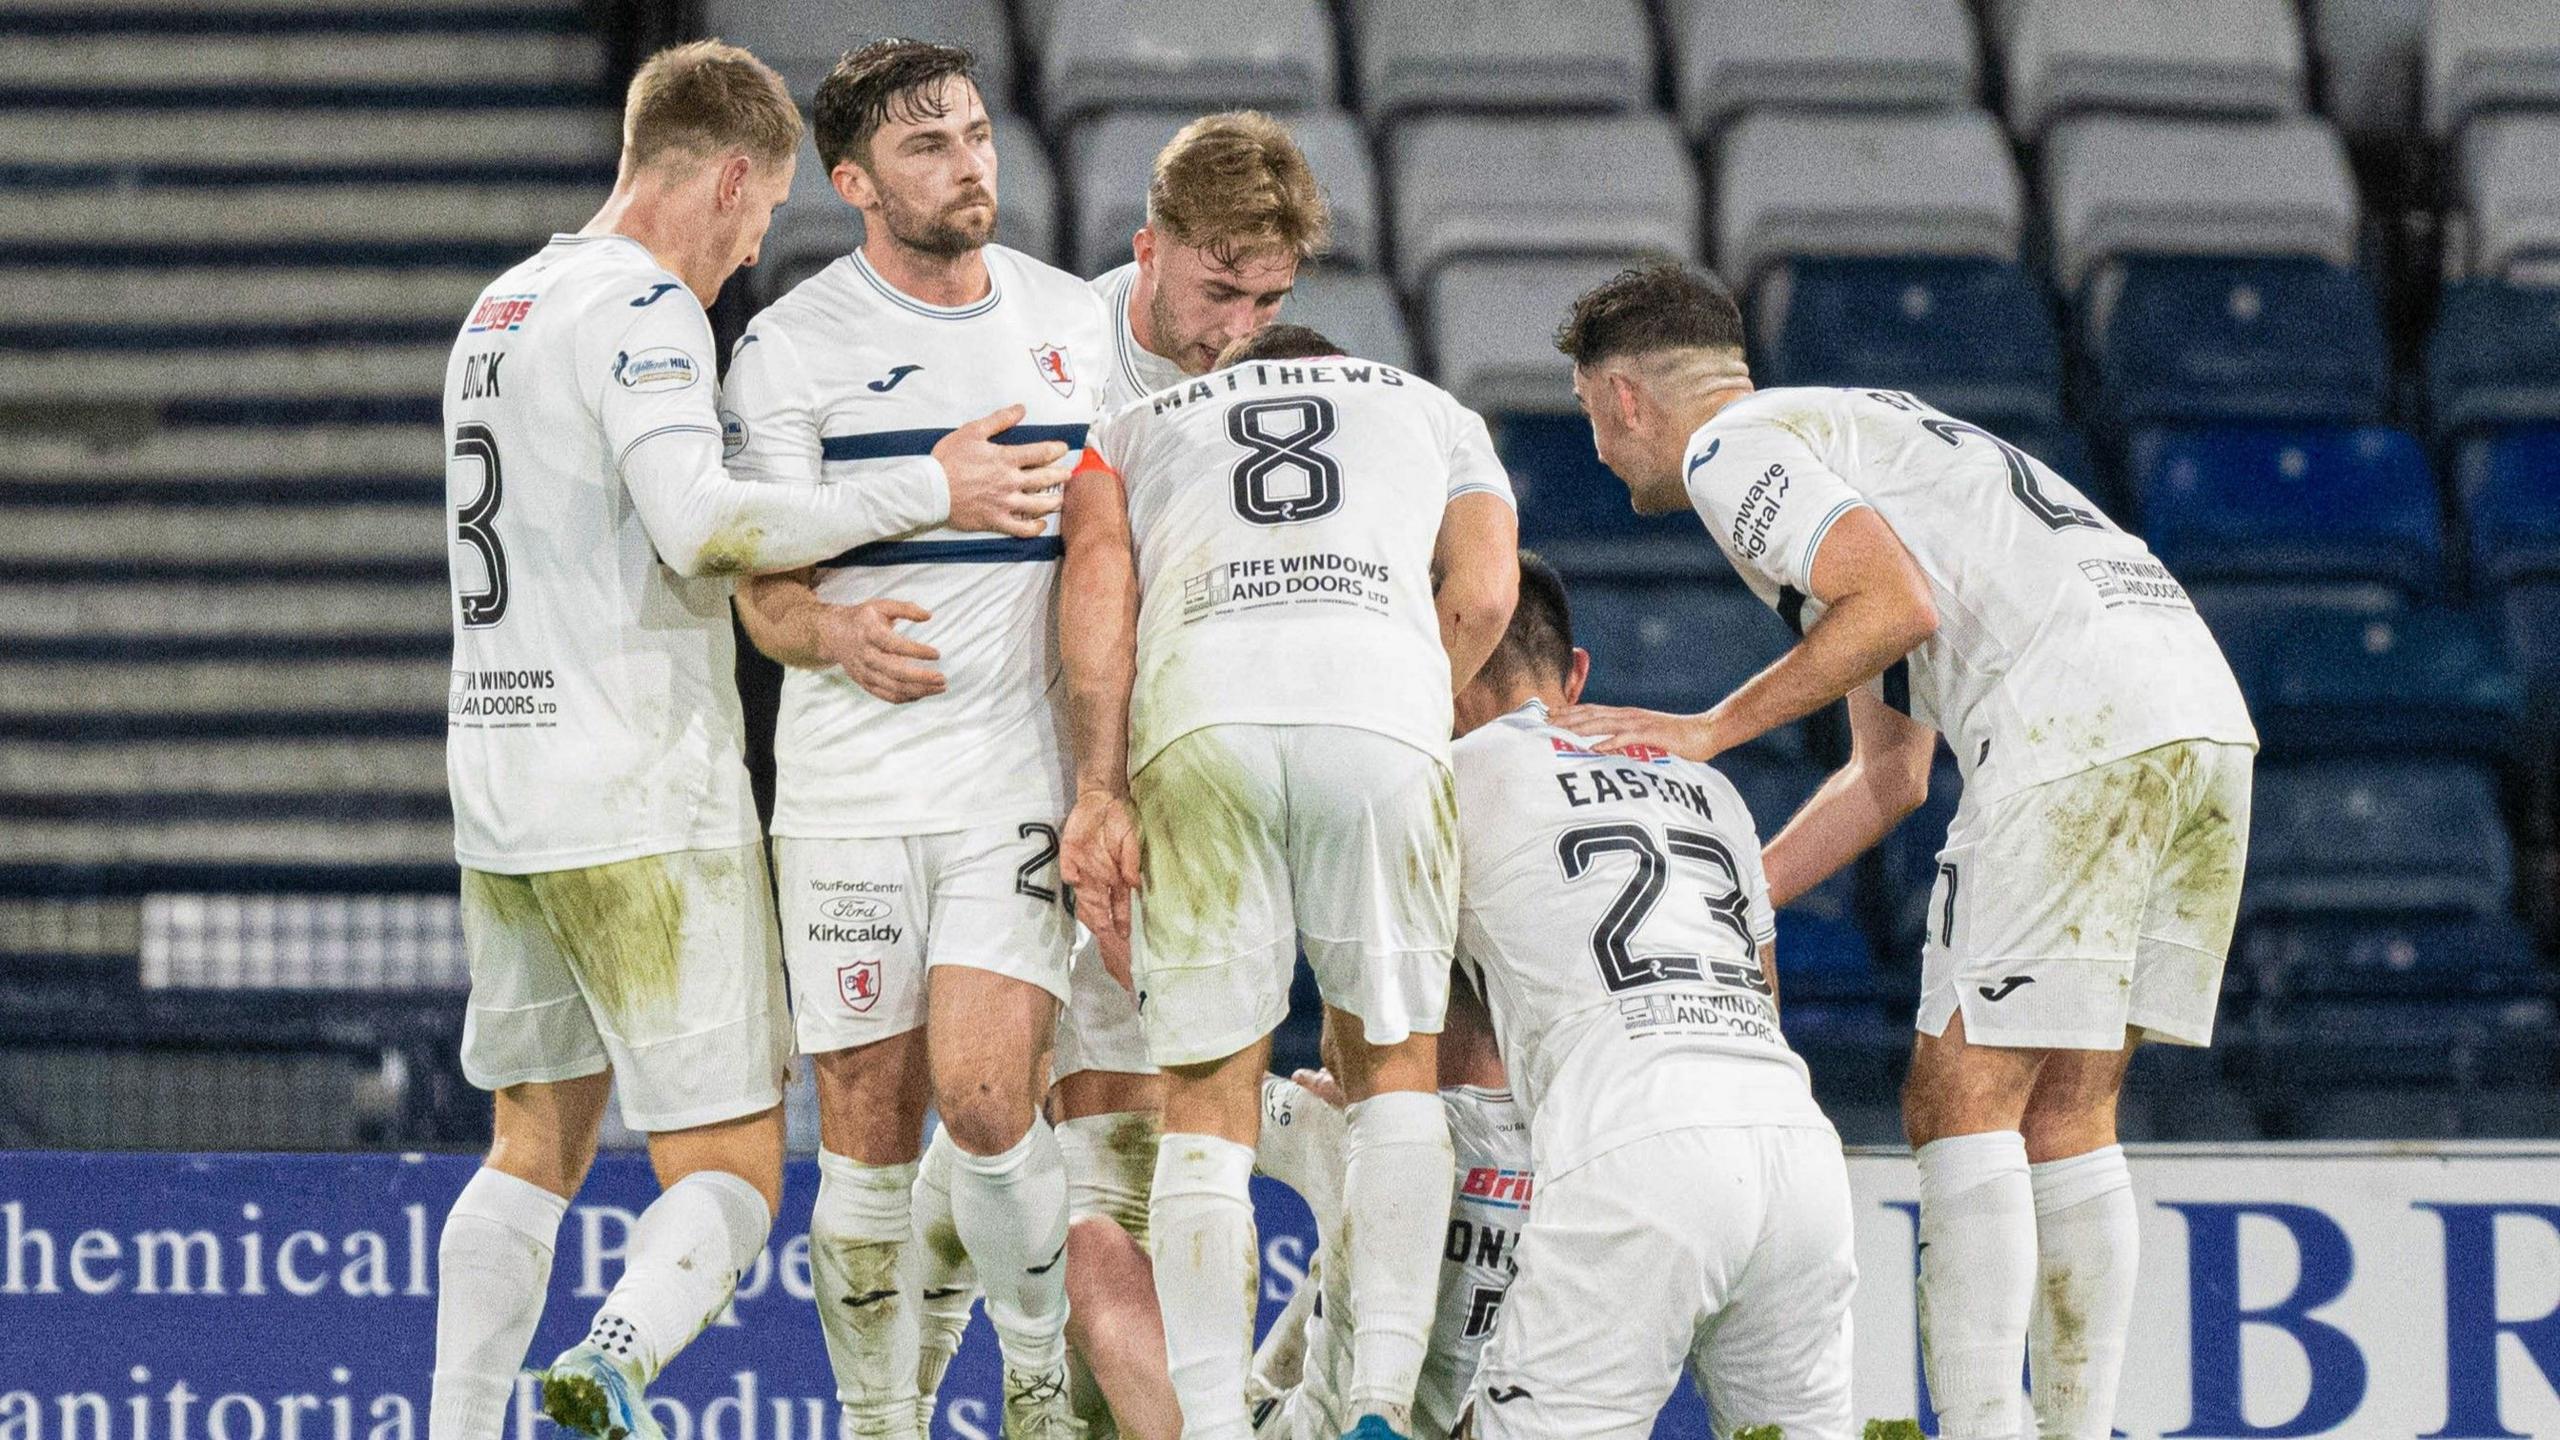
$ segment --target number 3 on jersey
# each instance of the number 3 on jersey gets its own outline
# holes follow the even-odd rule
[[[477,461],[483,482],[477,495],[459,508],[456,519],[458,541],[478,552],[488,578],[485,590],[457,592],[462,625],[467,628],[487,628],[499,624],[507,611],[509,592],[505,553],[493,526],[503,499],[502,468],[494,433],[484,422],[463,422],[456,427],[451,461],[456,466]]]
[[[1767,995],[1770,987],[1758,963],[1740,871],[1730,850],[1712,834],[1667,826],[1668,855],[1645,825],[1629,822],[1578,827],[1558,837],[1558,857],[1567,882],[1581,880],[1604,855],[1625,854],[1634,860],[1630,875],[1592,933],[1591,946],[1606,987],[1613,992],[1669,981],[1712,979]],[[1719,887],[1702,893],[1712,920],[1735,931],[1751,959],[1748,964],[1716,962],[1702,969],[1699,956],[1685,954],[1636,955],[1634,936],[1662,899],[1673,860],[1700,861],[1713,870]]]
[[[1339,463],[1317,447],[1336,433],[1337,417],[1332,401],[1320,396],[1300,396],[1242,402],[1227,412],[1227,436],[1249,452],[1232,468],[1233,505],[1240,518],[1256,525],[1277,525],[1314,520],[1334,512],[1342,501]]]

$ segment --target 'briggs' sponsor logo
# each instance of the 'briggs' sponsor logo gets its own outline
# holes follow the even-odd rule
[[[833,920],[876,920],[886,917],[890,907],[886,901],[858,895],[840,895],[823,902],[819,908],[822,915]]]
[[[1530,1172],[1478,1166],[1470,1168],[1461,1189],[1462,1195],[1481,1203],[1515,1209],[1528,1208],[1532,1196],[1533,1178]]]
[[[885,924],[850,925],[839,923],[813,923],[807,926],[807,939],[813,943],[896,943],[903,935],[902,927]]]
[[[530,294],[484,297],[473,313],[466,327],[466,333],[519,330],[538,296]]]

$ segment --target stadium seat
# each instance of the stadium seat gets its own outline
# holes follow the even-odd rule
[[[2256,992],[2265,997],[2354,998],[2498,997],[2539,994],[2545,985],[2530,935],[2508,916],[2457,917],[2327,916],[2273,919],[2246,926],[2232,959]]]
[[[2441,294],[2435,329],[2428,342],[2427,373],[2433,430],[2440,443],[2487,426],[2560,420],[2560,287],[2522,286],[2484,280],[2449,284]]]
[[[2396,615],[2407,608],[2407,597],[2398,587],[2373,582],[2195,581],[2183,576],[2191,597],[2244,690],[2264,674],[2271,655],[2283,646],[2285,632],[2301,615],[2334,614],[2360,619]]]
[[[1576,636],[1593,656],[1588,695],[1594,701],[1678,712],[1701,711],[1729,694],[1790,647],[1794,638],[1768,606],[1740,588],[1690,579],[1655,583],[1591,580],[1576,583],[1572,596]],[[1777,753],[1801,756],[1806,748],[1801,726],[1788,726],[1752,743]]]
[[[2312,47],[2320,60],[2322,109],[2349,135],[2360,140],[2397,138],[2413,126],[2417,117],[2418,59],[2428,8],[2401,0],[2317,0],[2310,6]]]
[[[2022,138],[2035,139],[2060,116],[2089,111],[2167,112],[2229,116],[2273,116],[2300,112],[2303,107],[2305,64],[2299,24],[2291,0],[2152,0],[2130,5],[2112,0],[2013,0],[2006,55],[2007,103],[2012,127]]]
[[[1907,1024],[1893,1024],[1873,1002],[1809,999],[1780,1004],[1782,1028],[1790,1044],[1812,1072],[1816,1093],[1825,1105],[1882,1105],[1895,1100],[1911,1044]]]
[[[1498,412],[1571,415],[1578,411],[1571,389],[1571,364],[1552,344],[1556,328],[1580,294],[1617,274],[1627,260],[1614,257],[1598,259],[1511,258],[1458,260],[1440,267],[1425,292],[1424,320],[1439,382],[1463,404],[1490,416]]]
[[[2489,279],[2549,283],[2560,280],[2560,114],[2504,114],[2477,118],[2467,128],[2459,147],[2463,224],[2449,232],[2466,236],[2467,244],[2448,260],[2461,260],[2468,275]]]
[[[2512,751],[2522,710],[2519,688],[2492,627],[2467,611],[2423,607],[2385,616],[2359,617],[2340,611],[2309,611],[2293,617],[2254,673],[2241,675],[2270,756],[2339,755],[2467,756],[2496,761]]]
[[[1374,127],[1406,112],[1438,109],[1463,110],[1624,111],[1648,106],[1653,86],[1651,31],[1639,0],[1588,0],[1561,7],[1542,0],[1351,0],[1349,18],[1356,49],[1360,110]]]
[[[1041,61],[1041,111],[1053,128],[1101,110],[1120,108],[1197,112],[1244,107],[1290,112],[1332,105],[1337,96],[1336,49],[1327,7],[1311,0],[1055,0]]]
[[[2459,482],[2469,547],[2469,575],[2474,588],[2495,591],[2521,579],[2560,579],[2560,422],[2497,431],[2464,448]]]
[[[819,83],[841,54],[879,37],[901,37],[964,46],[974,54],[981,92],[991,113],[1011,109],[1016,70],[1003,0],[851,0],[851,4],[813,5],[796,0],[708,0],[704,8],[705,31],[751,50],[780,73],[794,96],[807,108]]]
[[[2256,776],[2244,911],[2253,915],[2312,913],[2420,913],[2497,916],[2507,913],[2513,873],[2513,856],[2496,801],[2494,780],[2484,766],[2455,758],[2390,761],[2328,761],[2263,767]]]
[[[1698,250],[1698,190],[1690,160],[1669,120],[1647,114],[1597,117],[1420,117],[1399,126],[1386,142],[1394,203],[1396,269],[1407,291],[1423,289],[1442,265],[1460,258],[1528,255],[1632,259],[1650,252],[1690,259]],[[1550,329],[1561,311],[1545,319]]]
[[[2380,1086],[2345,1088],[2325,1084],[2315,1092],[2307,1089],[2288,1095],[2279,1107],[2279,1138],[2309,1141],[2420,1141],[2452,1138],[2461,1132],[2457,1093],[2448,1089]]]
[[[1194,116],[1151,111],[1129,111],[1100,116],[1077,127],[1064,155],[1073,183],[1075,268],[1093,276],[1130,261],[1131,236],[1145,221],[1149,185],[1157,152]],[[1349,115],[1325,108],[1285,117],[1330,205],[1333,225],[1329,262],[1362,269],[1376,268],[1380,260],[1378,195],[1366,142]]]
[[[2122,255],[2308,256],[2345,268],[2356,260],[2358,196],[2337,133],[2319,119],[2228,121],[2092,115],[2055,124],[2045,146],[2043,175],[2052,228],[2057,278],[2072,293],[2108,259]]]
[[[1333,340],[1351,354],[1409,371],[1415,367],[1413,344],[1394,290],[1382,275],[1344,271],[1322,264],[1302,270],[1282,312],[1289,322],[1306,325]]]
[[[2461,1133],[2466,1138],[2515,1140],[2520,1139],[2549,1140],[2560,1139],[2560,1104],[2555,1104],[2552,1085],[2548,1082],[2463,1092],[2456,1101]]]
[[[2390,384],[2387,346],[2375,297],[2361,274],[2313,258],[2229,259],[2142,258],[2122,261],[2086,299],[2080,325],[2091,355],[2100,412],[2121,427],[2217,421],[2357,424],[2381,419]]]
[[[2216,1049],[2150,1043],[2137,1050],[2129,1067],[2124,1093],[2127,1100],[2139,1100],[2148,1108],[2153,1139],[2167,1142],[2246,1141],[2262,1138],[2264,1128],[2255,1103],[2224,1076],[2224,1053],[2245,1043],[2245,1033],[2226,1016],[2216,1029]]]
[[[2560,108],[2560,10],[2535,0],[2438,0],[2428,9],[2423,41],[2427,125],[2438,140],[2451,139],[2478,113],[2505,108]]]
[[[1488,416],[1497,451],[1512,479],[1520,508],[1521,543],[1538,551],[1570,579],[1620,578],[1678,580],[1688,583],[1735,583],[1736,577],[1697,517],[1686,510],[1666,516],[1642,516],[1633,511],[1624,482],[1598,461],[1588,421],[1578,415],[1499,413]]]
[[[2061,425],[2062,364],[2059,341],[2043,296],[2022,269],[1992,260],[1799,258],[1772,268],[1755,295],[1760,351],[1752,369],[1760,384],[1876,387],[1910,391],[1949,413],[2015,439],[2017,430],[2048,431]]]
[[[757,266],[743,275],[766,304],[826,265],[860,247],[866,232],[862,213],[841,198],[810,143],[803,143],[788,202],[776,215]],[[997,158],[998,219],[996,241],[1046,262],[1059,261],[1057,186],[1035,124],[1020,116],[1000,115],[993,120]]]
[[[2535,694],[2560,700],[2560,580],[2538,580],[2509,585],[2498,597],[2498,606],[2512,653],[2522,675]]]
[[[1782,1003],[1798,999],[1874,999],[1883,993],[1873,944],[1862,923],[1859,884],[1861,867],[1852,863],[1777,913],[1777,937]],[[1828,776],[1819,766],[1762,742],[1716,758],[1716,767],[1734,785],[1749,810],[1756,834],[1765,846]]]
[[[1767,268],[1788,257],[1806,255],[1974,257],[2007,262],[2018,259],[2024,192],[2004,138],[1989,115],[1968,109],[1918,114],[1815,114],[1762,110],[1729,126],[1718,143],[1716,265],[1738,292],[1747,292]]]
[[[1690,137],[1704,141],[1744,112],[1760,109],[1956,109],[1972,104],[1978,83],[1972,19],[1963,0],[1832,0],[1828,3],[1771,5],[1753,0],[1682,0],[1667,7],[1679,120]]]
[[[2552,1001],[2538,997],[2456,1000],[2438,997],[2421,1000],[2307,1000],[2275,1007],[2263,1020],[2260,1060],[2270,1081],[2316,1074],[2324,1084],[2319,1094],[2300,1094],[2294,1113],[2298,1121],[2318,1111],[2340,1081],[2349,1086],[2452,1086],[2548,1081],[2554,1049]]]
[[[2157,556],[2184,582],[2236,579],[2383,581],[2423,596],[2441,588],[2443,565],[2437,494],[2423,449],[2413,436],[2385,427],[2225,426],[2145,431],[2135,439],[2132,466],[2141,529]]]

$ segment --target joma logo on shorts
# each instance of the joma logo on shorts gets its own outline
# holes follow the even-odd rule
[[[834,920],[876,920],[885,917],[889,911],[888,902],[879,899],[855,895],[841,895],[823,902],[819,907],[822,915]]]
[[[816,923],[807,926],[807,939],[814,943],[857,943],[874,942],[894,944],[901,938],[903,930],[895,925],[873,924],[857,926],[841,924]]]

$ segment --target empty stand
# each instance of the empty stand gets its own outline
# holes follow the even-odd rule
[[[2059,338],[2046,299],[2023,269],[2000,261],[1826,258],[1792,260],[1771,270],[1755,296],[1760,352],[1753,371],[1761,384],[1852,386],[1909,390],[1939,408],[2017,440],[2022,430],[2048,430],[2062,423],[2060,399],[2063,363]]]
[[[2412,127],[2418,115],[2419,55],[2429,7],[2400,0],[2315,0],[2310,9],[2312,47],[2320,62],[2322,108],[2351,136],[2361,139],[2394,139]]]
[[[2473,585],[2494,591],[2521,580],[2560,580],[2560,423],[2503,430],[2468,450],[2461,482],[2469,547],[2469,572]]]
[[[1521,543],[1537,550],[1573,582],[1596,578],[1670,579],[1693,584],[1729,583],[1735,577],[1692,511],[1649,517],[1634,512],[1625,483],[1598,461],[1588,423],[1579,415],[1511,413],[1489,417],[1496,448],[1513,482],[1520,506]]]
[[[1457,259],[1517,255],[1632,258],[1652,252],[1689,260],[1698,251],[1698,188],[1689,157],[1670,121],[1651,115],[1577,118],[1430,116],[1407,121],[1386,144],[1395,213],[1395,268],[1400,282],[1410,290],[1426,287],[1440,268]]]
[[[2134,473],[2142,529],[2155,552],[2183,581],[2198,582],[2238,578],[2383,582],[2423,595],[2440,587],[2444,569],[2436,491],[2423,448],[2413,435],[2387,428],[2223,426],[2148,433],[2137,443]]]
[[[2513,871],[2511,848],[2500,820],[2493,778],[2485,767],[2457,759],[2419,759],[2393,762],[2333,761],[2262,767],[2256,777],[2245,906],[2253,913],[2425,912],[2494,917],[2506,913]]]
[[[1392,287],[1382,275],[1341,271],[1328,263],[1302,268],[1282,313],[1286,320],[1315,329],[1343,347],[1350,354],[1410,370],[1416,365],[1413,342]]]
[[[706,0],[705,32],[746,47],[774,67],[806,108],[824,76],[841,54],[878,38],[899,37],[963,46],[973,52],[980,86],[990,112],[1009,109],[1016,79],[1009,25],[1002,0],[855,0],[851,3],[809,4],[802,0]]]
[[[2089,350],[2096,406],[2106,418],[2124,426],[2201,421],[2363,423],[2383,418],[2392,384],[2387,343],[2376,299],[2364,275],[2321,259],[2285,258],[2239,260],[2144,257],[2120,261],[2083,297],[2081,328]]]
[[[1620,271],[1625,260],[1611,259],[1466,259],[1440,266],[1424,294],[1430,349],[1441,383],[1466,405],[1485,412],[1574,413],[1570,362],[1553,347],[1555,328],[1577,296]],[[1582,444],[1588,445],[1588,426],[1583,425]]]
[[[1782,621],[1755,597],[1737,587],[1702,585],[1694,577],[1658,582],[1582,580],[1572,594],[1576,638],[1593,656],[1588,692],[1593,701],[1685,713],[1708,709],[1786,651],[1795,639]],[[1776,753],[1803,756],[1806,744],[1801,726],[1788,726],[1752,743]]]
[[[2017,260],[2023,219],[2023,190],[2004,139],[1992,118],[1975,110],[1910,115],[1755,113],[1735,123],[1719,142],[1716,261],[1729,282],[1747,289],[1771,263],[1797,255],[1925,255]]]
[[[2312,117],[2254,123],[2111,116],[2078,117],[2054,126],[2045,148],[2044,177],[2058,276],[2066,289],[2077,289],[2095,267],[2117,255],[2284,255],[2313,257],[2343,268],[2354,263],[2359,204],[2342,145],[2328,124]]]
[[[2061,116],[2092,111],[2273,117],[2302,109],[2306,66],[2299,23],[2291,0],[2010,0],[2012,15],[2006,46],[2007,101],[2011,122],[2021,137],[2038,137]]]
[[[1190,0],[1170,5],[1151,0],[1053,0],[1050,27],[1041,60],[1041,113],[1053,126],[1110,108],[1155,109],[1193,113],[1238,107],[1295,110],[1334,104],[1338,93],[1334,37],[1328,11],[1315,0]]]
[[[2560,287],[2520,286],[2490,281],[2471,281],[2446,287],[2427,355],[2427,376],[2434,429],[2440,438],[2453,438],[2488,425],[2560,419]]]
[[[2479,113],[2508,108],[2560,109],[2560,10],[2536,0],[2436,0],[2427,10],[2423,55],[2427,125],[2439,139],[2452,137]]]
[[[2506,114],[2482,117],[2468,127],[2459,148],[2462,192],[2467,230],[2467,269],[2471,275],[2498,280],[2560,282],[2560,108],[2549,114]]]
[[[1956,109],[1972,104],[1979,84],[1971,17],[1963,0],[1826,0],[1822,3],[1769,3],[1765,0],[1678,0],[1667,7],[1679,120],[1690,135],[1704,140],[1747,111],[1762,109]]]
[[[1348,10],[1358,52],[1359,108],[1374,125],[1413,110],[1622,111],[1649,108],[1654,80],[1650,29],[1640,0],[1588,0],[1562,7],[1545,0],[1352,0]]]

